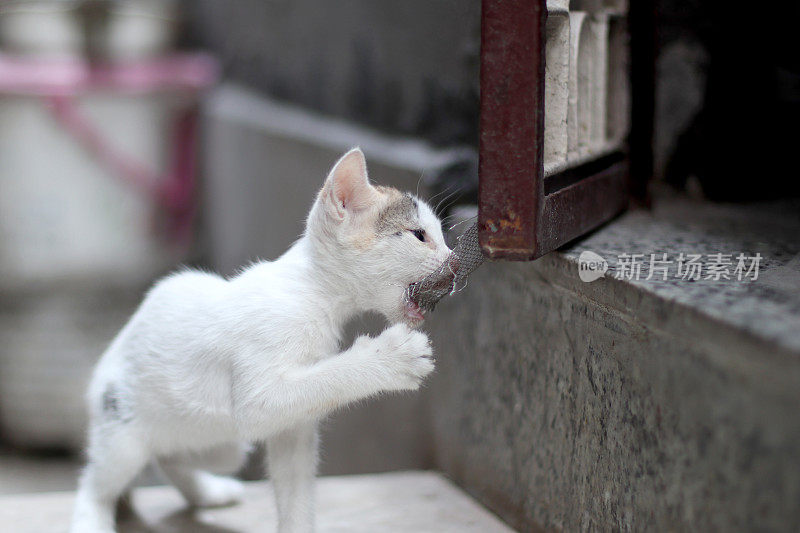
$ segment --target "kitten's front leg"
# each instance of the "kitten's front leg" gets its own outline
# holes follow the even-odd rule
[[[432,347],[426,335],[403,324],[397,324],[385,330],[377,337],[362,336],[357,338],[351,347],[337,356],[330,357],[306,368],[297,375],[295,393],[301,394],[305,399],[316,402],[311,411],[322,416],[346,404],[386,391],[416,390],[424,378],[433,371]]]
[[[325,358],[311,365],[296,366],[282,371],[279,380],[262,392],[262,396],[251,403],[259,408],[263,405],[271,405],[274,413],[296,420],[318,419],[343,406],[385,391],[416,390],[424,378],[433,371],[432,349],[426,335],[403,324],[399,324],[389,328],[376,338],[363,336],[358,338],[349,349],[337,355]],[[246,420],[251,413],[243,412],[240,416]],[[257,417],[260,413],[252,413]]]
[[[394,325],[375,338],[359,337],[349,349],[338,355],[322,360],[311,366],[285,373],[280,392],[273,391],[286,407],[285,412],[301,410],[295,414],[300,418],[311,416],[315,422],[301,422],[267,439],[269,469],[276,496],[280,533],[304,533],[314,531],[314,504],[313,483],[316,470],[318,441],[316,419],[347,403],[389,390],[416,390],[421,380],[433,370],[432,350],[426,335],[402,325]]]
[[[316,472],[318,440],[316,423],[303,423],[268,439],[268,467],[275,493],[279,519],[279,533],[311,533],[314,528],[314,477]]]

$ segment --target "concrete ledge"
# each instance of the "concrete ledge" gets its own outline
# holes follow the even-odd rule
[[[438,366],[428,390],[432,410],[437,467],[519,530],[720,531],[798,531],[800,527],[800,333],[800,275],[797,210],[785,205],[725,206],[660,197],[653,211],[631,211],[573,245],[532,263],[489,262],[473,274],[465,291],[443,301],[428,321]],[[616,258],[620,253],[667,254],[674,259],[682,252],[698,254],[729,253],[762,254],[758,281],[648,279],[649,265],[643,268],[640,280],[616,279]],[[587,284],[579,279],[578,257],[589,250],[609,261],[607,276]]]
[[[317,529],[322,532],[373,533],[377,532],[504,533],[513,531],[439,474],[419,471],[374,475],[321,478],[318,483],[317,498],[318,504]],[[245,499],[242,504],[226,508],[193,511],[188,509],[176,490],[170,487],[141,488],[134,491],[133,504],[135,511],[120,519],[119,533],[169,532],[174,533],[242,533],[274,530],[277,520],[271,486],[266,482],[248,483]],[[0,496],[0,530],[18,533],[62,533],[69,522],[74,496],[71,492]]]

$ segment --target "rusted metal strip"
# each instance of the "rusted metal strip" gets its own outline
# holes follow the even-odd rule
[[[481,94],[479,217],[479,238],[482,249],[489,257],[522,260],[533,258],[536,248],[537,220],[543,198],[543,164],[544,106],[544,48],[546,9],[545,0],[482,0]]]
[[[540,229],[534,259],[565,244],[591,230],[613,217],[627,206],[628,198],[627,187],[628,163],[624,161],[612,165],[606,169],[545,197],[541,218]]]

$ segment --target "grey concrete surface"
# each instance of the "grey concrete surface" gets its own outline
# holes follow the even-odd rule
[[[17,451],[7,450],[0,450],[0,495],[61,491],[73,490],[77,484],[77,479],[81,466],[79,460],[73,457],[55,456],[34,456],[21,454]]]
[[[657,193],[653,211],[633,211],[563,251],[568,259],[576,262],[583,251],[594,251],[609,262],[607,277],[612,278],[625,272],[626,279],[631,269],[618,260],[621,254],[640,254],[641,272],[639,278],[627,279],[631,285],[649,295],[680,304],[728,328],[748,334],[778,348],[800,354],[800,203],[800,199],[744,204],[713,203],[686,199],[665,190]],[[697,254],[702,270],[699,279],[682,279],[678,275],[678,263],[682,253],[685,259]],[[735,272],[738,254],[745,254],[745,266],[749,268],[752,256],[760,255],[757,279],[751,274],[743,282]],[[667,254],[669,276],[665,279],[657,261]],[[718,280],[711,269],[716,262],[723,271]],[[651,254],[656,254],[656,263],[651,276]]]
[[[520,530],[596,530],[797,531],[800,527],[800,373],[798,284],[778,289],[767,273],[784,267],[787,280],[800,269],[791,260],[798,251],[796,213],[786,218],[773,204],[749,209],[726,207],[700,209],[698,205],[678,200],[661,202],[653,213],[632,211],[570,248],[532,263],[487,263],[472,276],[466,290],[442,302],[429,320],[438,368],[430,387],[437,467]],[[610,276],[588,284],[579,280],[576,258],[581,251],[644,253],[680,250],[696,253],[760,250],[766,259],[762,279],[747,286],[706,281],[661,283],[622,281]]]
[[[317,498],[317,528],[322,532],[361,533],[511,533],[511,529],[440,475],[432,472],[402,472],[378,475],[322,478],[318,483]],[[132,509],[119,518],[119,533],[243,533],[273,531],[277,522],[271,486],[267,483],[250,483],[242,504],[224,508],[191,511],[175,490],[168,487],[141,488],[134,491]],[[54,493],[0,497],[0,530],[18,533],[62,533],[68,524],[74,497],[73,492]]]
[[[39,493],[74,490],[83,465],[81,458],[71,455],[61,454],[26,453],[16,449],[0,449],[0,496],[5,495]],[[163,478],[154,466],[149,466],[137,477],[136,484],[140,486],[151,486],[165,483]]]
[[[242,0],[222,6],[215,0],[184,1],[190,35],[197,44],[212,50],[220,57],[227,75],[278,99],[394,133],[419,136],[433,142],[446,144],[477,141],[480,2],[473,0],[410,0],[403,2],[377,2],[366,0],[327,2],[316,0]]]

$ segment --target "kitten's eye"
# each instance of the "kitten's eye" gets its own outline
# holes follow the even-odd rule
[[[425,242],[425,231],[420,229],[415,229],[417,230],[410,230],[415,237],[422,242]]]

